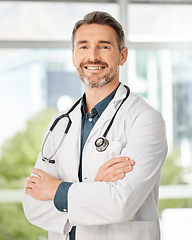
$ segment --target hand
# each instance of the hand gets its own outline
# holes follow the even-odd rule
[[[133,170],[134,161],[129,159],[128,157],[115,157],[117,158],[112,158],[99,168],[99,170],[95,179],[95,181],[112,182],[116,182],[116,181],[124,178],[125,177],[125,173],[127,173]]]
[[[31,176],[26,178],[27,183],[26,184],[25,188],[25,192],[29,195],[39,200],[45,201],[48,200],[53,200],[58,187],[62,181],[59,180],[53,176],[39,169],[33,169],[32,173],[38,176]]]

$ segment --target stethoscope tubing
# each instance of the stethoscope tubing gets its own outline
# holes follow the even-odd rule
[[[76,107],[80,102],[82,98],[80,98],[69,110],[67,113],[61,115],[55,119],[48,132],[43,142],[41,150],[42,160],[53,164],[55,163],[55,160],[52,159],[53,157],[57,152],[61,146],[64,140],[64,139],[68,132],[71,126],[72,122],[69,115]],[[53,154],[48,158],[44,156],[44,150],[45,144],[50,134],[54,129],[58,122],[65,117],[69,118],[68,119],[68,122],[62,138]],[[127,93],[125,97],[119,106],[111,120],[106,129],[102,137],[98,138],[95,142],[96,150],[100,152],[105,151],[109,144],[109,142],[106,138],[106,136],[110,129],[119,110],[128,97],[130,93],[130,89],[125,84],[124,86],[126,87],[127,91]],[[104,144],[105,144],[104,146],[98,145],[97,144],[98,140],[99,140],[102,139]]]
[[[72,122],[70,118],[69,113],[71,113],[80,102],[81,101],[81,97],[70,109],[66,114],[63,114],[56,118],[50,128],[47,135],[46,136],[44,140],[42,145],[41,152],[42,160],[53,164],[55,163],[55,160],[51,160],[51,159],[57,152],[61,146],[64,140],[64,139],[68,132],[71,126]],[[66,117],[68,118],[68,123],[63,135],[63,136],[58,146],[54,152],[49,158],[45,157],[43,152],[45,145],[46,142],[50,134],[54,129],[58,122],[63,118]]]
[[[65,131],[63,135],[63,136],[58,146],[52,155],[48,158],[45,157],[43,151],[45,144],[49,135],[50,135],[51,132],[50,129],[44,141],[43,142],[43,143],[41,151],[42,159],[44,161],[46,161],[50,163],[55,163],[55,160],[51,160],[53,156],[57,153],[58,150],[61,146],[63,142],[66,135]]]
[[[130,90],[127,86],[123,85],[126,87],[127,91],[127,93],[125,97],[119,106],[110,122],[105,131],[103,135],[104,138],[106,138],[106,136],[110,129],[117,114],[119,110],[125,101],[128,97],[130,93]]]

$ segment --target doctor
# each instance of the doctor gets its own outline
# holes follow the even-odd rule
[[[118,240],[160,240],[160,234],[157,210],[158,192],[160,180],[160,173],[167,151],[167,147],[164,121],[159,113],[134,93],[130,93],[125,101],[125,97],[128,91],[119,81],[119,68],[126,62],[128,51],[124,44],[124,34],[120,24],[108,14],[103,12],[93,12],[86,15],[83,20],[77,22],[73,30],[72,40],[73,46],[73,63],[80,78],[84,82],[85,93],[81,101],[73,111],[69,114],[72,121],[72,125],[61,146],[54,157],[55,165],[42,160],[41,154],[39,154],[32,176],[28,177],[23,201],[24,211],[27,218],[32,224],[49,231],[49,240]],[[44,151],[47,156],[51,156],[60,142],[67,123],[67,119],[61,119],[45,143]],[[110,143],[104,152],[96,151],[95,142],[103,134],[120,105],[121,106],[116,115],[112,125],[106,137]],[[57,116],[51,121],[49,128]]]

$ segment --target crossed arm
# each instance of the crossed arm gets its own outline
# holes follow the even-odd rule
[[[25,192],[29,195],[39,200],[45,201],[48,200],[53,200],[55,196],[57,190],[62,181],[47,173],[39,169],[35,168],[32,171],[32,173],[37,176],[30,176],[26,178],[26,181]],[[116,181],[124,178],[125,174],[133,170],[134,162],[135,161],[131,160],[127,157],[115,157],[117,158],[112,158],[99,168],[98,172],[95,178],[95,181],[110,182],[116,182]]]

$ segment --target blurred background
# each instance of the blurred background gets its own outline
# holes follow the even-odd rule
[[[72,64],[70,36],[72,29],[76,21],[83,18],[85,14],[91,11],[99,10],[108,12],[121,22],[125,31],[129,55],[127,63],[121,70],[121,82],[130,86],[131,90],[141,96],[150,104],[161,112],[166,122],[169,152],[162,170],[162,176],[158,208],[161,224],[162,240],[191,240],[192,232],[192,98],[192,1],[188,0],[125,0],[69,1],[65,0],[55,1],[39,1],[0,1],[0,139],[0,240],[47,240],[47,232],[29,224],[24,216],[21,202],[26,178],[30,174],[41,146],[43,136],[46,126],[55,112],[65,109],[81,96],[83,92],[83,88]]]

